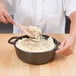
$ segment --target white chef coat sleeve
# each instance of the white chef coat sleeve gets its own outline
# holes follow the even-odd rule
[[[8,4],[12,6],[13,4],[13,0],[0,0],[0,3],[4,4],[6,6]]]
[[[20,0],[6,0],[13,8],[17,8],[16,7]]]
[[[65,11],[67,16],[70,16],[70,14],[75,11],[76,11],[76,0],[63,0],[63,4],[64,10]]]
[[[19,0],[0,0],[1,3],[6,7],[8,12],[9,12],[10,15],[13,15],[15,11],[17,3]]]

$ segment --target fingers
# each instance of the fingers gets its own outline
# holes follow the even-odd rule
[[[68,46],[65,46],[56,51],[56,53],[61,54],[66,50]]]
[[[60,49],[57,53],[62,55],[67,56],[73,53],[73,51],[71,49],[67,48],[68,49],[63,50],[65,49]]]
[[[67,46],[65,46],[65,41],[61,42],[61,44],[58,47],[59,50],[56,51],[56,53],[62,53],[66,49]],[[65,47],[64,46],[65,46]]]
[[[61,42],[61,43],[58,47],[59,49],[63,47],[65,45],[65,41]]]
[[[0,22],[6,23],[10,22],[10,23],[14,24],[14,21],[11,17],[7,12],[6,8],[2,5],[0,3]]]
[[[3,16],[1,14],[0,21],[1,22],[2,22],[6,24],[8,23],[7,19]]]
[[[0,10],[0,22],[2,22],[6,24],[9,22],[13,24],[14,24],[14,20],[12,18],[6,11],[7,10]]]
[[[15,23],[11,16],[5,11],[6,12],[3,12],[4,17],[8,20],[8,22],[12,23],[13,25]]]
[[[65,44],[67,43],[65,41],[61,43],[59,50],[56,51],[56,53],[61,54],[65,56],[67,56],[71,54],[72,54],[72,49],[71,49],[69,44]]]
[[[74,52],[72,50],[68,49],[62,53],[62,55],[67,56],[72,54]]]

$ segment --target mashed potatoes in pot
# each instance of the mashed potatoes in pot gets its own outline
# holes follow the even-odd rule
[[[16,43],[16,47],[24,51],[33,52],[41,52],[50,51],[54,49],[56,45],[54,43],[52,37],[49,37],[47,40],[42,37],[41,39],[37,41],[37,40],[30,38],[24,38],[20,40],[19,39]]]
[[[30,26],[29,29],[33,34],[34,36],[34,38],[25,38],[21,39],[16,42],[16,47],[24,51],[33,52],[42,52],[49,51],[54,49],[56,45],[55,45],[53,40],[52,37],[50,37],[46,40],[43,36],[42,38],[42,32],[38,27],[34,26]]]

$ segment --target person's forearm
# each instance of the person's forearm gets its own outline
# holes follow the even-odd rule
[[[70,36],[76,39],[76,11],[74,12],[70,15],[71,24],[70,27]]]

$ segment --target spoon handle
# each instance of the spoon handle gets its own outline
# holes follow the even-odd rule
[[[32,33],[28,28],[29,27],[25,26],[19,24],[15,22],[15,25],[19,27],[24,33],[33,38],[33,34]]]
[[[15,22],[15,25],[19,27],[20,29],[21,27],[21,25]]]

